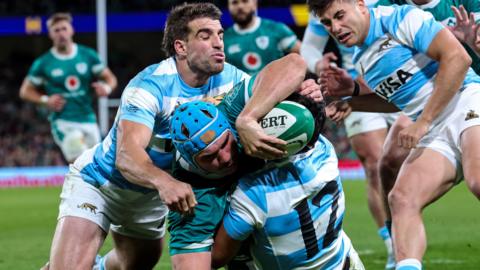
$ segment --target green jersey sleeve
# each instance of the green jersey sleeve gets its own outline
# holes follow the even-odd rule
[[[44,72],[42,68],[43,64],[41,63],[43,62],[41,57],[35,60],[29,70],[27,77],[28,79],[34,86],[39,87],[44,86],[46,78],[44,74]]]
[[[96,51],[90,48],[85,48],[86,56],[87,54],[90,63],[91,69],[92,74],[93,74],[96,76],[98,76],[106,67],[99,57],[99,56]]]
[[[297,37],[293,31],[286,25],[282,23],[277,23],[276,22],[274,31],[276,31],[279,35],[281,37],[278,44],[278,48],[286,53],[288,53],[294,46],[297,40]]]
[[[230,91],[225,94],[221,103],[217,106],[220,111],[226,116],[231,126],[235,129],[235,122],[238,116],[241,112],[252,95],[252,90],[254,81],[257,76],[257,74],[249,78],[245,79],[235,85]]]

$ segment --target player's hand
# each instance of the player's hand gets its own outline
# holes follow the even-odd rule
[[[341,121],[348,117],[352,111],[352,109],[348,102],[340,100],[336,100],[328,104],[325,108],[326,116],[330,118],[331,120],[336,122],[337,124]]]
[[[300,95],[305,96],[310,98],[316,102],[320,102],[323,101],[323,96],[320,90],[320,86],[312,79],[308,79],[308,80],[303,81],[298,92]]]
[[[321,73],[318,82],[320,85],[320,89],[324,96],[334,96],[338,97],[347,96],[351,96],[353,92],[354,86],[354,81],[352,77],[348,73],[345,69],[339,68],[333,65],[331,65]]]
[[[409,149],[415,148],[420,140],[428,131],[430,125],[431,124],[419,118],[417,121],[412,124],[399,132],[398,139],[398,144],[399,146],[404,148]]]
[[[449,26],[448,28],[455,36],[458,40],[466,44],[478,53],[480,52],[480,24],[476,24],[474,14],[472,11],[469,15],[463,5],[459,5],[461,6],[457,9],[455,6],[451,6],[452,11],[453,11],[456,18],[456,24],[453,26]]]
[[[157,187],[159,194],[163,201],[168,207],[170,210],[179,212],[183,215],[189,215],[194,213],[194,208],[197,204],[196,198],[190,185],[186,183],[177,180],[172,177],[170,177],[163,180]]]
[[[92,83],[91,86],[94,90],[97,96],[101,97],[106,96],[108,96],[112,91],[112,89],[107,83],[98,81]]]
[[[315,66],[315,72],[317,76],[320,76],[322,72],[330,67],[331,63],[337,61],[338,58],[337,57],[333,52],[328,52],[322,56],[322,59],[318,61],[317,62]]]
[[[62,110],[66,102],[66,100],[59,94],[53,94],[48,97],[48,100],[46,105],[50,110],[58,112]]]
[[[246,154],[255,157],[268,160],[281,158],[287,156],[286,146],[287,142],[277,138],[270,136],[266,135],[260,125],[255,119],[243,117],[239,117],[236,121],[236,125],[237,131],[239,135],[241,143],[244,148]]]

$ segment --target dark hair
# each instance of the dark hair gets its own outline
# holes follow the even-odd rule
[[[52,26],[60,21],[67,21],[68,23],[72,23],[72,17],[70,13],[66,13],[61,12],[53,14],[49,17],[46,24],[47,24],[47,28],[50,29]]]
[[[301,104],[305,106],[312,114],[315,120],[315,127],[313,135],[311,139],[307,144],[307,146],[312,147],[318,139],[320,134],[323,129],[326,119],[326,115],[325,110],[326,103],[324,101],[316,102],[312,99],[301,95],[295,92],[285,99],[288,100],[293,101]],[[306,150],[304,149],[302,152]]]
[[[309,11],[314,13],[315,15],[319,15],[321,14],[332,5],[333,2],[338,1],[356,1],[354,0],[307,0],[308,7]]]
[[[170,12],[167,18],[164,31],[162,46],[168,57],[176,55],[174,44],[175,40],[186,40],[190,31],[188,23],[198,18],[209,18],[213,20],[220,20],[222,13],[213,3],[186,3],[185,4],[174,7]]]

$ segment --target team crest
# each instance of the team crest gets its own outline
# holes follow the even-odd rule
[[[58,68],[54,69],[51,72],[51,76],[54,77],[58,77],[63,76],[64,73],[62,69]]]
[[[78,77],[73,75],[72,76],[68,76],[65,80],[65,87],[70,91],[74,91],[78,89],[79,89],[80,85],[80,81]]]
[[[479,118],[479,115],[475,113],[475,111],[474,110],[470,110],[466,115],[465,120],[466,121],[477,118]]]
[[[259,68],[261,66],[262,62],[261,58],[260,57],[257,53],[253,52],[249,52],[245,54],[242,60],[244,66],[250,70],[255,70]]]
[[[234,44],[230,46],[229,45],[228,50],[227,48],[229,54],[233,54],[238,53],[241,51],[240,45],[238,44]]]
[[[261,37],[257,37],[255,40],[258,47],[263,50],[267,49],[267,48],[269,44],[269,40],[268,36],[259,36]]]
[[[77,63],[76,66],[75,65],[77,71],[81,74],[85,74],[87,71],[87,64],[83,62],[81,63]]]

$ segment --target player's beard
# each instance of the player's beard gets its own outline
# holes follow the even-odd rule
[[[255,13],[255,12],[253,9],[251,12],[247,14],[244,18],[242,18],[238,16],[232,16],[233,21],[237,24],[242,28],[244,28],[249,25],[252,21],[254,17]]]

